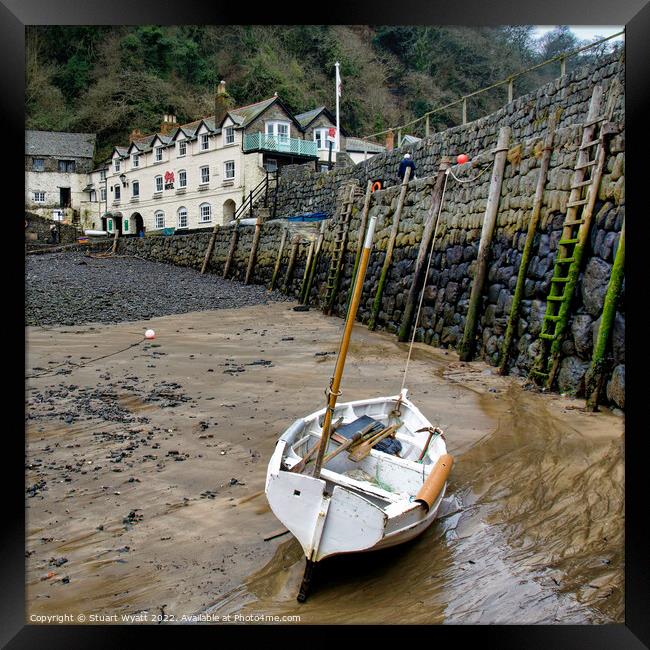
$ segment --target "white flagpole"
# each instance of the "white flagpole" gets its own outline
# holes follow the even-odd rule
[[[335,151],[338,152],[340,151],[340,129],[339,108],[340,86],[340,79],[339,64],[338,60],[335,64],[336,72],[336,132]]]

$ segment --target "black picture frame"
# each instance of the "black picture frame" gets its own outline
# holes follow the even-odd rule
[[[275,24],[278,14],[295,24],[593,24],[626,26],[626,149],[628,221],[626,286],[626,349],[635,351],[627,360],[626,421],[625,431],[626,534],[625,623],[620,625],[588,626],[518,626],[514,620],[509,626],[439,626],[434,630],[409,629],[411,637],[427,644],[460,643],[472,637],[486,648],[650,648],[649,541],[647,519],[643,417],[641,392],[646,383],[642,355],[646,275],[643,267],[649,210],[642,194],[647,169],[650,41],[650,7],[645,0],[577,0],[570,2],[529,0],[489,2],[474,0],[453,2],[402,0],[396,3],[383,0],[293,6],[268,4],[243,11],[237,3],[208,3],[195,0],[137,0],[0,0],[0,41],[3,83],[0,95],[6,162],[22,157],[24,149],[24,26],[35,24],[237,24],[248,22]],[[24,376],[24,353],[18,342],[24,341],[24,286],[19,278],[24,272],[24,250],[17,244],[21,239],[24,175],[21,165],[10,165],[9,178],[5,180],[4,228],[5,293],[10,304],[5,321],[5,366],[12,350],[11,364],[5,371],[4,399],[10,419],[6,421],[3,440],[4,508],[1,561],[3,579],[0,643],[8,648],[118,647],[136,638],[146,642],[161,628],[134,627],[31,626],[25,624],[24,553],[25,546],[24,479],[24,440],[18,433],[24,429],[24,390],[16,377]],[[227,643],[226,636],[257,634],[268,644],[272,631],[290,642],[311,642],[316,630],[299,626],[273,629],[256,627],[165,626],[165,642],[188,643],[187,632],[209,634],[212,643]]]

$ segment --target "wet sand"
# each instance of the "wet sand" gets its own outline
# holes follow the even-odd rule
[[[287,535],[265,542],[264,537],[280,528],[263,495],[266,464],[280,433],[295,419],[322,406],[335,355],[340,335],[343,321],[315,312],[293,312],[291,302],[191,313],[118,324],[28,329],[27,456],[27,615],[82,615],[163,614],[175,621],[192,614],[287,615],[300,615],[302,623],[606,623],[623,621],[623,419],[607,411],[585,414],[582,401],[524,390],[520,379],[498,377],[483,362],[460,363],[454,353],[418,345],[409,369],[409,395],[433,423],[445,429],[448,448],[456,460],[442,517],[418,539],[392,550],[328,559],[316,576],[315,591],[303,606],[295,601],[304,563],[299,545]],[[392,337],[356,326],[344,378],[342,400],[397,393],[407,350]],[[139,342],[149,326],[158,332],[154,342]]]

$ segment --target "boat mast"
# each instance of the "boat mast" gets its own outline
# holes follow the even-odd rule
[[[331,423],[337,400],[340,394],[340,385],[345,363],[352,331],[361,297],[362,290],[371,251],[376,221],[376,217],[372,217],[369,222],[362,253],[355,281],[351,303],[347,315],[334,373],[327,391],[328,399],[318,452],[313,473],[314,478],[319,478],[323,459],[329,440]]]

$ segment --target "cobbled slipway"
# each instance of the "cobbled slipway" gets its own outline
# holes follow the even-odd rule
[[[236,308],[279,301],[291,300],[277,291],[269,292],[264,286],[246,285],[237,281],[226,280],[214,275],[201,275],[197,270],[128,257],[92,258],[83,253],[68,252],[31,256],[26,259],[25,310],[26,325],[77,325],[85,323],[111,323],[146,319],[159,316],[205,310]]]

